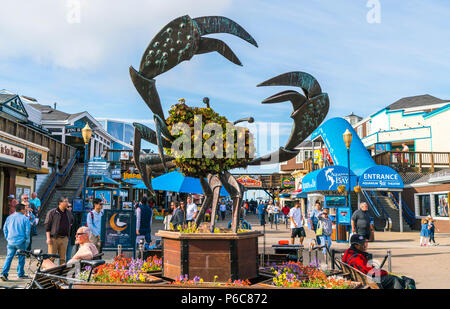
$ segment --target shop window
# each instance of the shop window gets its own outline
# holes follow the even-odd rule
[[[449,215],[448,202],[448,194],[446,193],[444,194],[438,194],[434,195],[435,201],[435,216],[438,217],[448,217]]]
[[[426,216],[431,215],[430,198],[430,196],[428,195],[419,195],[419,204],[420,216]]]

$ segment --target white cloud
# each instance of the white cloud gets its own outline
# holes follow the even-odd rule
[[[0,58],[11,58],[28,57],[39,63],[48,64],[71,69],[92,69],[108,60],[114,59],[113,55],[121,51],[131,51],[136,43],[151,39],[151,34],[156,32],[163,25],[172,19],[189,13],[193,17],[215,14],[219,14],[230,5],[230,0],[211,1],[203,0],[173,0],[169,1],[157,0],[137,0],[121,1],[99,0],[41,0],[37,1],[15,0],[2,3],[0,13]],[[67,4],[80,2],[80,23],[73,23],[72,7]]]

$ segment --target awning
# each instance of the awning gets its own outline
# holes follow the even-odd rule
[[[343,185],[348,186],[348,180],[349,172],[347,168],[339,165],[330,166],[310,173],[304,176],[302,180],[302,191],[306,193],[308,192],[321,191],[338,191],[338,186]],[[353,187],[357,185],[357,178],[355,174],[350,170],[350,176],[351,178],[350,187],[353,191]]]
[[[94,180],[93,183],[96,184],[111,185],[115,185],[120,186],[120,183],[119,183],[115,181],[109,177],[105,176],[93,176]]]
[[[188,177],[184,176],[181,172],[177,171],[171,172],[152,179],[152,186],[154,190],[169,191],[174,192],[185,193],[189,193],[204,194],[199,178]],[[222,187],[220,192],[220,196],[229,196],[228,192],[227,192],[223,186]]]
[[[386,191],[394,189],[403,189],[404,185],[402,179],[398,173],[390,167],[382,165],[377,165],[369,168],[364,171],[359,177],[359,185],[363,188],[369,188],[372,190],[379,190]]]

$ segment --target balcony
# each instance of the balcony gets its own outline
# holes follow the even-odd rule
[[[0,131],[6,133],[3,138],[21,144],[31,150],[42,153],[42,161],[48,161],[48,164],[55,164],[61,166],[66,165],[74,156],[76,151],[74,147],[64,144],[48,135],[42,133],[29,127],[6,118],[0,117]],[[49,149],[48,154],[40,149],[34,149],[32,145],[33,144],[45,147]],[[17,140],[17,138],[23,140],[21,141]]]
[[[434,172],[438,169],[450,168],[450,152],[400,152],[388,151],[375,155],[373,158],[377,164],[389,166],[397,171],[405,172],[408,171],[420,172],[427,171]]]

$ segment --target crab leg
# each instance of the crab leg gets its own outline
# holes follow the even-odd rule
[[[293,109],[291,116],[294,122],[289,139],[284,147],[280,147],[278,151],[256,159],[249,163],[249,165],[271,164],[286,161],[296,156],[299,151],[294,148],[308,137],[320,124],[324,119],[328,112],[329,106],[329,99],[327,94],[322,92],[320,85],[312,75],[302,72],[290,72],[278,76],[268,80],[257,86],[274,86],[278,85],[295,86],[302,88],[306,96],[291,90],[280,92],[262,101],[263,104],[284,102],[289,101],[292,103]]]
[[[199,48],[196,54],[200,54],[212,52],[216,51],[230,61],[238,65],[242,66],[242,64],[238,58],[233,52],[228,45],[223,42],[223,41],[211,38],[201,38]]]
[[[239,225],[241,205],[242,204],[243,192],[244,192],[243,187],[229,172],[226,171],[218,175],[220,179],[225,188],[229,193],[233,201],[232,216],[232,232],[237,233]]]
[[[214,231],[216,212],[217,214],[217,205],[221,187],[222,185],[219,178],[215,175],[209,174],[206,180],[204,178],[200,178],[200,182],[205,196],[205,199],[202,205],[198,215],[195,221],[195,225],[199,226],[204,217],[206,210],[210,207],[212,208],[211,217],[211,223],[210,228],[212,233]]]

